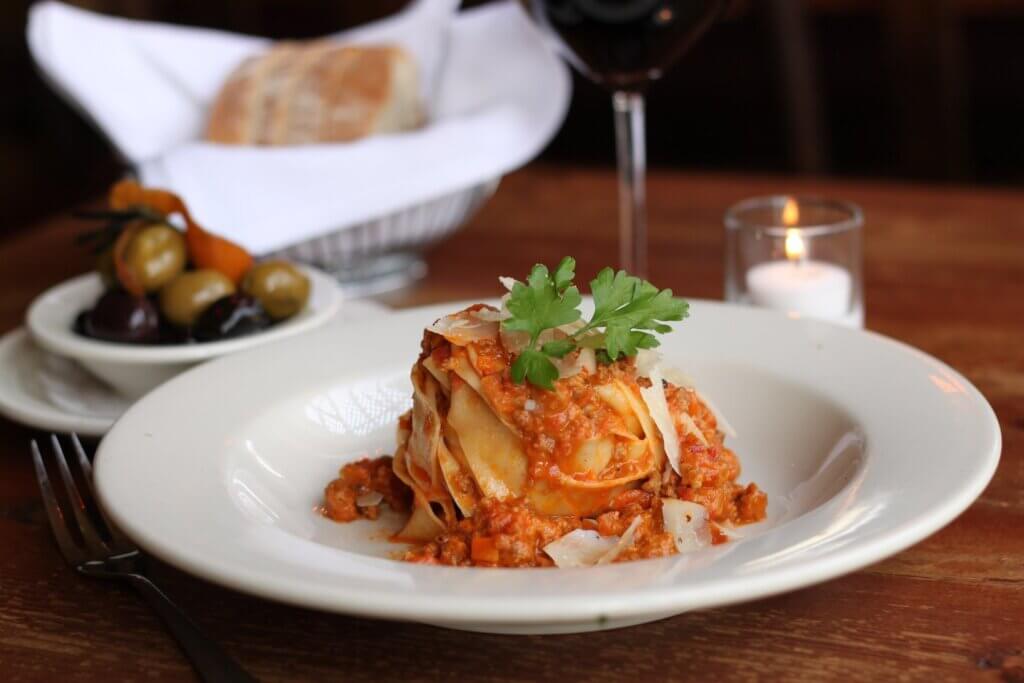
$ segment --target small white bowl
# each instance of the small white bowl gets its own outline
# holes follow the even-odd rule
[[[79,313],[93,306],[104,290],[99,274],[92,272],[70,279],[47,290],[34,300],[27,312],[27,326],[36,342],[47,351],[73,359],[127,398],[136,399],[177,374],[204,361],[289,337],[321,326],[335,315],[341,303],[341,293],[336,281],[325,273],[305,266],[299,266],[311,281],[310,299],[303,311],[265,331],[229,340],[175,345],[137,345],[109,342],[87,338],[74,331],[74,322]]]

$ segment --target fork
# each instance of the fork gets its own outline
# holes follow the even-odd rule
[[[37,479],[49,522],[61,553],[76,571],[86,576],[127,581],[143,596],[175,638],[202,680],[255,683],[255,679],[200,631],[196,625],[145,575],[144,556],[106,517],[97,502],[92,482],[92,469],[81,443],[76,434],[70,434],[76,461],[85,484],[85,497],[75,482],[60,442],[54,433],[50,437],[54,456],[70,505],[61,505],[56,496],[37,442],[31,440],[31,448]],[[65,507],[71,507],[73,520],[68,518]],[[95,511],[95,523],[89,509]],[[75,539],[75,534],[81,538],[81,545]]]

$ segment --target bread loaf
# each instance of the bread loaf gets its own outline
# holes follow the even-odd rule
[[[207,140],[227,144],[252,145],[293,145],[354,140],[371,134],[401,131],[417,127],[422,121],[417,72],[415,61],[402,48],[387,46],[340,46],[329,41],[278,43],[267,52],[246,60],[232,74],[222,88],[211,109],[206,134]]]

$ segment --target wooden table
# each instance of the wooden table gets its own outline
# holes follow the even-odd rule
[[[857,573],[811,588],[745,605],[690,614],[625,630],[571,636],[509,637],[474,635],[419,625],[369,621],[281,606],[222,589],[158,564],[155,576],[201,625],[262,680],[618,681],[626,678],[716,680],[939,680],[1024,681],[1024,194],[955,188],[656,173],[650,180],[652,280],[691,297],[721,297],[723,209],[741,197],[772,192],[812,192],[854,200],[865,208],[867,326],[933,353],[967,375],[993,403],[1001,422],[1005,447],[997,475],[980,499],[952,525],[902,554]],[[57,554],[38,499],[26,447],[32,431],[0,419],[0,680],[190,680],[191,670],[161,626],[135,595],[116,586],[78,578]],[[470,227],[430,254],[430,275],[415,290],[386,297],[397,306],[494,294],[497,274],[523,274],[537,259],[550,263],[568,252],[578,257],[580,273],[591,273],[614,258],[615,187],[612,172],[536,166],[510,176]],[[0,331],[17,326],[30,299],[44,288],[88,267],[87,259],[69,245],[77,226],[58,216],[0,245]]]

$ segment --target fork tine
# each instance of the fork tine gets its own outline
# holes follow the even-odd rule
[[[53,491],[37,442],[33,439],[30,445],[38,484],[51,528],[59,548],[67,561],[73,565],[77,565],[85,560],[84,556],[69,534],[63,513]]]
[[[77,434],[72,432],[70,436],[79,466],[86,482],[87,491],[111,538],[117,546],[115,550],[126,552],[136,549],[134,544],[126,537],[120,531],[108,518],[99,503],[93,481],[92,467],[84,448]]]
[[[85,477],[91,492],[95,493],[92,483],[92,466],[88,459],[83,446],[76,433],[72,432],[70,436],[79,465]]]
[[[85,503],[71,474],[59,440],[55,434],[50,434],[51,442],[61,476],[83,539],[89,552],[96,556],[106,554],[110,551],[97,533],[88,513]]]

